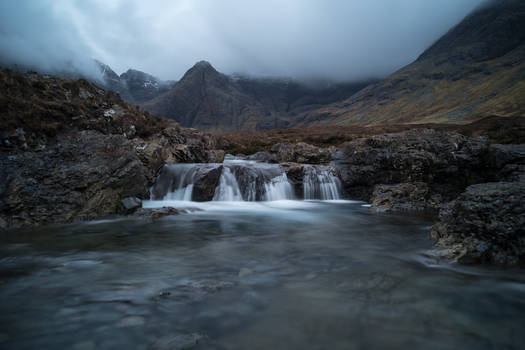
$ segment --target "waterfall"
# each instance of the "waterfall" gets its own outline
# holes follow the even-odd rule
[[[229,158],[223,163],[166,164],[161,170],[150,191],[152,200],[205,201],[271,201],[297,198],[327,200],[340,199],[341,184],[334,169],[328,166],[318,165],[296,165],[291,168],[287,165],[264,163],[251,160],[233,159]],[[286,173],[293,170],[290,181]]]
[[[237,180],[228,167],[224,167],[221,174],[219,181],[219,185],[216,187],[214,196],[212,201],[242,201],[243,199]]]
[[[341,183],[339,179],[335,174],[333,169],[328,167],[318,166],[317,167],[306,165],[304,170],[303,187],[303,195],[304,199],[310,199],[333,200],[340,199],[340,195]]]
[[[269,183],[264,184],[265,192],[264,199],[268,201],[280,200],[287,199],[294,199],[292,188],[287,178],[286,173],[283,172],[281,175],[271,179]]]
[[[173,200],[178,200],[191,201],[192,199],[195,180],[195,175],[200,169],[199,164],[166,164],[163,168],[155,184],[150,191],[150,195],[152,199]]]

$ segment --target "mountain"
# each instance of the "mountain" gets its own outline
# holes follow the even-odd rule
[[[102,75],[102,84],[106,89],[118,92],[126,102],[134,104],[140,104],[152,99],[170,90],[170,89],[176,83],[172,81],[163,81],[149,74],[137,70],[131,69],[120,75],[120,76],[116,73],[107,65],[96,60]]]
[[[228,76],[217,71],[209,62],[202,61],[195,64],[171,90],[142,105],[144,109],[156,115],[176,119],[182,126],[196,128],[221,133],[230,131],[267,129],[288,127],[294,124],[297,118],[307,112],[349,96],[364,87],[366,83],[345,84],[335,85],[319,88],[311,87],[286,79],[261,79],[238,76]]]
[[[490,115],[509,116],[525,116],[525,1],[517,0],[501,0],[486,3],[469,15],[424,52],[420,56],[417,60],[383,80],[369,86],[347,99],[319,109],[305,116],[298,124],[304,126],[321,125],[376,125],[389,123],[462,122],[469,120],[476,120]]]

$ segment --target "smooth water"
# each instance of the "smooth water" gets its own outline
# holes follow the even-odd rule
[[[198,206],[202,211],[148,222],[144,220],[124,220],[60,226],[3,233],[0,248],[0,349],[401,349],[520,349],[525,343],[525,275],[523,271],[480,268],[461,268],[435,262],[428,250],[433,245],[429,238],[430,222],[422,216],[375,214],[358,202],[277,201],[273,202],[169,202],[175,206]],[[146,202],[146,206],[164,205],[168,202]]]

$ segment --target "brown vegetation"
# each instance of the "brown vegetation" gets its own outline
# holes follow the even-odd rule
[[[428,128],[445,131],[454,131],[466,136],[485,135],[492,141],[496,143],[525,143],[525,117],[510,118],[493,116],[468,124],[409,124],[374,126],[367,127],[357,126],[341,126],[281,129],[252,132],[242,132],[226,134],[218,138],[223,149],[232,154],[251,154],[261,151],[269,151],[272,146],[277,143],[290,143],[305,142],[320,147],[338,146],[342,143],[367,136],[399,132],[407,130]]]

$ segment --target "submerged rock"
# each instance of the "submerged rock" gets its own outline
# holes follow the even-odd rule
[[[440,212],[439,222],[434,225],[432,231],[432,238],[437,240],[437,248],[439,254],[460,263],[483,263],[505,265],[525,264],[525,183],[516,182],[512,183],[485,183],[471,186],[455,200],[444,206]]]
[[[150,219],[153,221],[160,218],[168,216],[173,216],[187,213],[201,210],[197,208],[190,208],[178,209],[171,207],[161,207],[159,208],[141,208],[135,211],[131,216],[144,219]]]

